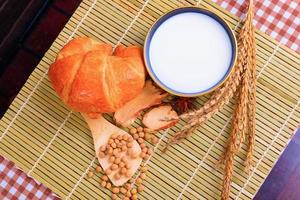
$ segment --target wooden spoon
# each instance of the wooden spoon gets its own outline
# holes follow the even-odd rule
[[[89,118],[86,114],[82,114],[82,115],[86,121],[87,122],[92,134],[94,142],[95,152],[100,164],[104,171],[105,171],[110,167],[111,163],[109,163],[109,157],[107,156],[103,157],[105,158],[100,158],[99,155],[100,147],[103,145],[107,145],[108,141],[112,134],[123,135],[128,135],[128,137],[133,137],[123,130],[107,121],[102,115],[99,117],[95,119]],[[129,177],[124,175],[122,175],[120,179],[117,179],[113,176],[118,172],[116,171],[112,171],[112,173],[108,175],[109,179],[111,180],[112,184],[116,186],[120,186],[127,182],[129,180],[139,167],[142,161],[142,157],[138,156],[138,158],[134,159],[130,158],[126,153],[127,152],[122,152],[120,157],[126,156],[130,167],[128,170],[130,172],[130,176]],[[140,155],[141,151],[141,149],[138,143],[134,140],[132,150],[133,148],[133,152],[138,153],[139,156]]]

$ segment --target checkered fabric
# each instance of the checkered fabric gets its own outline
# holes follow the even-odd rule
[[[299,53],[300,53],[300,0],[254,0],[255,6],[255,16],[254,23],[257,28],[271,36],[284,45]],[[57,199],[52,195],[51,191],[41,184],[39,184],[20,170],[15,167],[13,163],[0,156],[0,199],[8,200],[21,199]],[[237,16],[242,17],[242,14],[246,6],[246,0],[212,0]]]
[[[50,200],[59,199],[51,196],[51,190],[47,188],[43,185],[36,182],[36,181],[29,177],[23,172],[15,167],[14,163],[5,159],[2,157],[0,157],[0,200],[26,200],[31,199],[29,200],[41,199]]]
[[[282,44],[285,45],[300,54],[300,0],[254,0],[255,8],[255,12],[254,23],[256,27],[263,32],[264,32],[272,37]],[[212,0],[217,3],[237,16],[241,17],[248,1],[242,0]]]

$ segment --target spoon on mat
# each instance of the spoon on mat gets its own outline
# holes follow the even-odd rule
[[[106,173],[111,167],[112,163],[109,162],[109,156],[107,155],[103,156],[99,156],[100,148],[104,145],[105,147],[108,143],[110,138],[113,134],[122,135],[127,135],[128,139],[133,137],[127,133],[127,132],[112,124],[108,121],[101,115],[97,118],[93,119],[89,117],[85,114],[82,114],[90,129],[93,137],[96,155],[102,168]],[[139,156],[133,158],[126,154],[126,152],[120,152],[120,158],[124,157],[127,159],[128,165],[127,172],[128,172],[127,176],[123,175],[116,179],[116,175],[120,169],[112,170],[111,173],[107,174],[113,185],[120,186],[127,182],[133,175],[137,171],[143,159]],[[132,150],[136,155],[140,155],[141,149],[138,143],[134,139],[133,142]]]

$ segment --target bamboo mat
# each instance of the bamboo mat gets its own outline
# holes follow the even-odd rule
[[[92,139],[87,126],[80,115],[72,112],[64,106],[51,87],[47,74],[48,67],[53,61],[57,53],[69,39],[80,36],[87,36],[110,44],[143,44],[147,32],[154,20],[167,11],[178,6],[189,5],[196,5],[210,9],[220,14],[237,33],[240,28],[238,18],[224,10],[209,0],[197,1],[189,0],[182,1],[143,0],[84,0],[41,61],[28,80],[0,122],[0,154],[13,161],[30,176],[43,183],[59,196],[65,199],[107,199],[111,196],[107,190],[100,189],[98,175],[91,179],[86,179],[86,173],[90,167],[95,167],[98,163],[94,156]],[[252,199],[289,141],[300,120],[300,56],[279,44],[264,33],[257,31],[257,72],[258,76],[257,111],[257,132],[255,152],[254,156],[255,168],[249,177],[242,171],[245,152],[245,145],[236,159],[231,194],[231,199]],[[154,153],[147,163],[150,169],[145,183],[146,190],[140,195],[140,199],[219,199],[222,181],[222,169],[218,169],[215,165],[224,149],[230,128],[230,118],[233,107],[233,101],[204,125],[191,137],[180,144],[173,147],[165,154],[160,153],[169,137],[185,123],[181,121],[176,127],[157,133],[160,142],[154,148]],[[197,99],[197,106],[201,106],[210,96],[206,95]],[[137,120],[135,127],[141,120]]]

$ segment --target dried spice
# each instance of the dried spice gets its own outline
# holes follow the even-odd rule
[[[171,104],[173,108],[178,114],[182,114],[187,112],[193,109],[194,109],[194,107],[193,103],[195,99],[194,98],[180,97],[176,97],[172,99],[172,103]]]
[[[125,105],[117,110],[114,114],[114,118],[117,124],[119,124],[123,126],[123,127],[127,127],[131,125],[140,114],[142,111],[153,106],[161,104],[163,99],[168,95],[168,94],[164,92],[159,88],[155,87],[154,83],[149,80],[145,82],[145,85],[141,93],[133,99],[125,104]]]
[[[153,108],[147,111],[144,115],[142,120],[142,124],[146,127],[151,129],[152,130],[156,131],[165,129],[170,127],[177,123],[178,119],[164,121],[165,118],[178,118],[178,116],[176,112],[174,111],[172,106],[168,104],[164,104]]]

